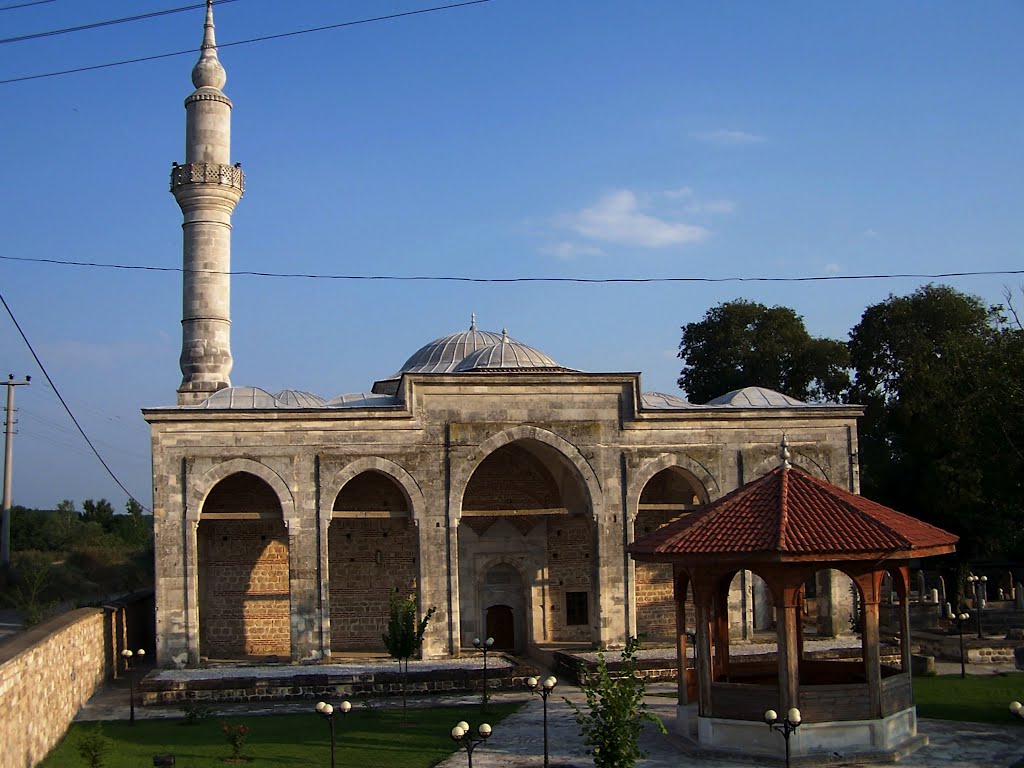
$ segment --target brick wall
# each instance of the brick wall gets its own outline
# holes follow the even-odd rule
[[[16,636],[0,645],[0,758],[0,768],[27,768],[40,762],[61,739],[78,710],[105,681],[113,654],[108,644],[112,641],[111,615],[98,608],[87,608],[69,612]]]
[[[596,597],[593,584],[594,565],[593,558],[593,534],[587,517],[574,515],[549,519],[548,525],[547,547],[549,579],[551,583],[547,621],[549,630],[548,637],[555,642],[590,642],[595,638],[592,628],[596,621]],[[587,592],[589,599],[588,624],[568,625],[566,619],[565,592]]]
[[[417,529],[410,518],[383,518],[355,519],[335,518],[331,523],[328,536],[330,583],[331,652],[358,650],[384,651],[381,636],[386,632],[389,615],[389,592],[396,587],[403,598],[416,592],[418,573],[418,546]]]
[[[198,529],[200,634],[200,654],[211,659],[290,659],[289,553],[287,531],[282,520],[203,520]]]
[[[637,620],[637,633],[647,642],[671,642],[675,635],[675,613],[671,565],[637,562],[635,566],[635,585]],[[678,510],[641,510],[638,515],[634,527],[635,537],[638,538],[654,531],[679,516]],[[661,478],[667,473],[661,472],[655,479]]]

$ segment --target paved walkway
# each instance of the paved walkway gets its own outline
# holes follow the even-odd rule
[[[1008,724],[1004,727],[937,720],[920,719],[919,732],[929,737],[930,744],[897,764],[911,768],[1008,768],[1024,758],[1024,728]],[[526,706],[494,728],[493,737],[474,753],[474,768],[541,768],[543,764],[543,707],[539,697],[513,693],[495,693],[494,701],[527,701]],[[674,684],[649,685],[648,705],[664,722],[671,735],[663,736],[652,727],[645,728],[641,743],[650,756],[639,764],[640,768],[728,768],[732,766],[782,765],[782,761],[711,756],[693,751],[683,740],[671,734],[675,716]],[[562,696],[581,703],[583,698],[578,689],[565,684],[549,700],[549,754],[551,768],[592,768],[593,762],[587,755],[572,713]],[[127,719],[129,714],[129,692],[126,679],[107,685],[88,702],[76,719],[81,721]],[[217,709],[218,715],[233,716],[312,711],[313,701],[293,702],[265,702],[220,705]],[[413,697],[408,702],[416,708],[479,702],[479,696],[454,695],[443,697]],[[159,719],[183,717],[176,707],[146,707],[135,710],[138,719]],[[984,675],[1011,670],[1010,666],[968,664],[968,673]],[[466,753],[459,752],[443,763],[439,768],[466,768]],[[838,759],[828,765],[892,765],[888,763],[855,763]],[[959,672],[959,665],[941,665],[940,674]],[[373,706],[384,706],[383,700],[375,698]],[[361,700],[352,700],[358,709]]]

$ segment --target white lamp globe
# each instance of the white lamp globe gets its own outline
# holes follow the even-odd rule
[[[1021,702],[1017,701],[1012,701],[1009,705],[1009,710],[1012,714],[1016,715],[1020,715],[1022,710],[1022,706]]]
[[[557,680],[554,676],[550,676],[544,680],[543,683],[544,688],[548,690],[552,690],[557,684]]]
[[[772,709],[770,709],[765,712],[764,717],[765,722],[769,723],[774,723],[778,719],[778,715],[776,711]]]
[[[535,689],[538,684],[538,679],[535,677],[530,677],[525,681],[528,688]]]
[[[481,737],[486,739],[491,735],[492,731],[492,727],[487,723],[482,723],[479,727],[478,731]]]
[[[802,717],[800,710],[795,707],[790,709],[787,714],[787,718],[791,723],[795,725],[801,723]]]
[[[462,739],[465,735],[465,731],[457,724],[451,731],[451,736],[454,740],[458,741]]]
[[[339,708],[342,713],[346,714],[351,711],[352,705],[349,701],[345,700],[340,703]]]
[[[460,721],[456,726],[462,730],[464,734],[468,732],[470,728],[469,724],[465,721]]]

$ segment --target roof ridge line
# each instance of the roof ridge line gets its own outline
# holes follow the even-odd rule
[[[780,477],[780,504],[779,529],[776,544],[776,548],[781,551],[787,545],[786,538],[788,523],[788,473],[789,467],[783,465],[779,467]]]

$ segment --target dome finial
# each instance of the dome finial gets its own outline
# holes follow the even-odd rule
[[[505,344],[509,343],[509,339],[507,331],[507,329],[503,327],[502,332],[502,336],[501,343]]]
[[[209,87],[221,90],[226,82],[226,73],[218,58],[213,15],[213,0],[206,0],[206,15],[203,40],[201,47],[200,57],[192,71],[192,82],[196,88]]]
[[[477,329],[476,320],[476,316],[475,312],[471,314],[471,322],[470,331],[476,331]]]
[[[789,450],[788,443],[785,433],[784,433],[781,441],[779,454],[781,467],[787,469],[791,467],[790,458],[791,458],[791,454]]]

